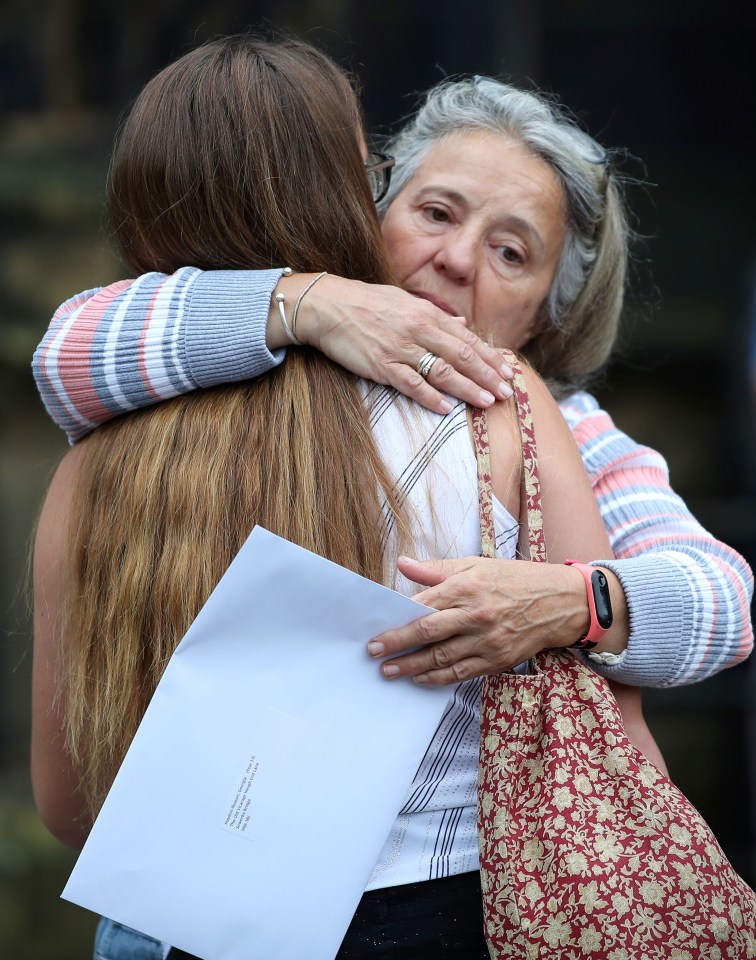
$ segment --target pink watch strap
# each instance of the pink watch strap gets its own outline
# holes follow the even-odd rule
[[[572,646],[582,649],[588,649],[594,647],[606,632],[606,628],[602,627],[598,620],[592,578],[595,568],[587,564],[574,560],[564,560],[565,564],[574,566],[582,575],[586,585],[586,592],[590,617],[589,631]]]

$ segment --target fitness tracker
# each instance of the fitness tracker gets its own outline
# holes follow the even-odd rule
[[[613,621],[612,609],[608,581],[605,575],[601,570],[581,562],[573,560],[565,560],[565,564],[574,566],[581,574],[585,580],[590,619],[590,625],[587,633],[571,646],[581,649],[592,649],[611,626]]]

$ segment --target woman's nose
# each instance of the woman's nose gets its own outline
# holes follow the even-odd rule
[[[476,261],[476,245],[473,237],[459,229],[448,233],[444,236],[434,258],[434,266],[451,278],[461,282],[471,282],[474,276]]]

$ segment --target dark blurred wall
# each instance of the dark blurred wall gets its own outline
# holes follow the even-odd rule
[[[628,185],[628,198],[636,214],[636,266],[622,349],[598,392],[623,429],[667,456],[674,485],[709,529],[756,561],[753,401],[747,364],[756,299],[753,68],[754,31],[747,10],[730,3],[600,2],[596,0],[492,0],[349,3],[344,0],[248,3],[193,0],[115,0],[106,6],[91,0],[7,0],[0,12],[0,445],[0,611],[0,804],[28,804],[28,694],[30,627],[22,583],[29,532],[47,478],[66,443],[44,416],[27,369],[31,353],[56,305],[70,294],[121,276],[103,227],[103,186],[110,142],[119,112],[153,72],[211,34],[262,25],[302,36],[324,47],[361,78],[368,128],[379,135],[412,109],[420,90],[456,73],[487,73],[538,83],[566,102],[605,145],[627,147],[623,169],[646,186]],[[709,819],[731,858],[752,884],[756,879],[754,832],[754,672],[749,663],[705,683],[647,695],[648,714],[678,782]],[[32,869],[5,836],[0,815],[0,901]],[[60,960],[77,955],[66,933],[38,956]],[[32,942],[18,925],[5,936],[0,906],[0,947]]]

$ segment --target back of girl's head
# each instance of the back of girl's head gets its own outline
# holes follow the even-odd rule
[[[111,422],[86,438],[77,478],[61,631],[69,657],[65,698],[67,744],[93,815],[97,810],[170,655],[255,523],[375,580],[385,580],[390,564],[381,536],[386,508],[401,544],[406,525],[353,377],[317,353],[293,349],[286,363],[255,382],[186,395]],[[142,92],[120,134],[111,169],[110,202],[117,236],[127,263],[136,271],[171,271],[188,264],[206,268],[256,268],[288,265],[299,271],[329,270],[367,281],[387,279],[380,228],[359,149],[360,113],[347,79],[330,60],[306,44],[235,37],[206,44],[162,71]]]
[[[486,129],[523,144],[553,168],[563,189],[567,234],[554,280],[542,308],[541,332],[522,350],[540,374],[573,386],[605,363],[616,340],[623,300],[627,256],[628,230],[619,184],[606,150],[579,128],[565,110],[542,95],[488,78],[477,77],[464,80],[445,82],[430,90],[416,115],[399,133],[389,148],[398,157],[388,194],[381,206],[384,210],[409,182],[432,149],[442,138],[467,129]]]
[[[188,264],[207,269],[265,268],[286,265],[303,272],[323,269],[365,280],[384,280],[387,274],[377,221],[358,143],[362,130],[359,106],[346,75],[326,56],[305,42],[271,41],[247,34],[207,42],[158,73],[140,93],[118,135],[109,178],[109,204],[113,228],[126,264],[138,273],[150,270],[169,272]]]

